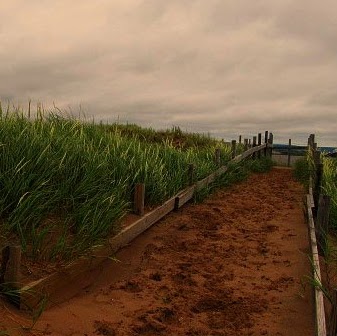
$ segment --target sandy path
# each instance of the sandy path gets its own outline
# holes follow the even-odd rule
[[[178,212],[168,216],[162,221],[140,237],[116,256],[120,262],[107,261],[103,266],[95,284],[85,289],[76,297],[45,312],[37,324],[34,334],[51,335],[188,335],[192,336],[213,335],[314,335],[312,293],[305,276],[311,274],[307,255],[308,249],[307,229],[302,210],[302,187],[292,179],[291,171],[283,169],[273,169],[270,173],[253,175],[246,181],[225,190],[218,191],[201,204],[185,206]]]

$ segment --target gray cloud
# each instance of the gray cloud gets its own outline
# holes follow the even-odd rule
[[[262,0],[253,2],[246,0],[197,0],[193,1],[135,0],[96,1],[84,0],[79,4],[69,4],[69,0],[44,1],[3,0],[0,5],[0,99],[23,103],[31,99],[44,102],[45,106],[51,106],[54,101],[60,108],[76,108],[81,105],[87,116],[100,120],[137,122],[144,126],[159,128],[178,125],[189,131],[207,132],[220,137],[229,139],[241,133],[248,135],[267,129],[273,131],[277,140],[286,141],[289,137],[305,142],[308,135],[315,131],[319,136],[318,141],[328,145],[337,143],[336,135],[337,77],[336,41],[337,33],[337,4],[332,0],[321,3],[311,0],[288,1]]]
[[[337,91],[329,91],[325,92],[318,92],[311,97],[308,102],[308,106],[322,107],[322,106],[335,108],[337,105]],[[330,115],[325,116],[328,118],[329,116]]]

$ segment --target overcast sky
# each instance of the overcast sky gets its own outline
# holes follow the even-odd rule
[[[156,128],[179,126],[184,130],[208,133],[229,140],[240,134],[246,137],[266,130],[273,131],[276,143],[292,138],[294,143],[305,143],[309,133],[316,133],[319,145],[337,145],[337,0],[331,0],[91,0],[0,0],[0,98],[3,103],[8,101],[28,105],[28,100],[43,102],[46,107],[54,103],[60,108],[70,108],[76,112],[80,105],[85,114],[98,120],[130,122]]]

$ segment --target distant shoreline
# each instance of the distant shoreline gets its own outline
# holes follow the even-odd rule
[[[322,151],[323,152],[332,152],[337,150],[337,147],[329,146],[321,146],[317,148],[319,149],[318,150]],[[281,147],[283,148],[288,146],[288,144],[273,144],[274,148]],[[296,147],[304,147],[302,146],[296,145],[292,145],[292,147],[296,149]]]

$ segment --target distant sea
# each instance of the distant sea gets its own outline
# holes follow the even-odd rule
[[[318,147],[318,151],[319,150],[326,153],[333,152],[337,150],[337,147],[321,146],[323,147]],[[275,144],[273,145],[275,149],[279,149],[280,152],[284,152],[287,151],[288,144]],[[292,147],[296,152],[296,147],[298,147],[298,150],[306,151],[306,146],[297,146],[293,145]]]
[[[322,152],[333,152],[337,150],[337,148],[335,147],[318,147],[318,149]]]

